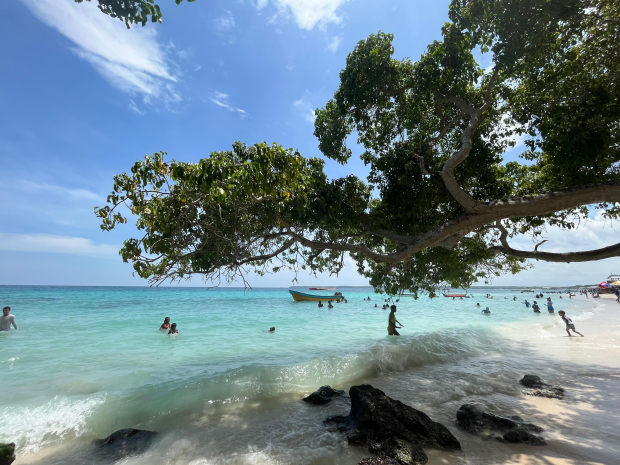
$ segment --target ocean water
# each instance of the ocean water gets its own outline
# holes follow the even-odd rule
[[[319,309],[316,302],[294,302],[286,289],[161,288],[0,286],[0,305],[10,305],[20,330],[0,333],[0,442],[16,442],[21,463],[94,463],[92,458],[79,455],[94,438],[101,438],[121,428],[134,427],[162,432],[155,446],[144,454],[124,460],[122,464],[319,463],[354,463],[368,453],[347,446],[340,435],[321,424],[328,414],[347,413],[346,400],[337,400],[321,411],[298,400],[324,384],[346,389],[357,382],[369,382],[429,413],[441,413],[466,396],[514,390],[514,372],[531,355],[501,334],[520,326],[541,339],[562,331],[557,314],[535,314],[521,302],[534,299],[533,293],[523,294],[516,290],[473,290],[473,298],[460,300],[401,297],[396,317],[404,326],[399,337],[387,337],[388,312],[380,309],[384,299],[369,288],[339,288],[349,302]],[[563,295],[551,294],[556,311],[563,309],[575,320],[589,318],[593,309]],[[178,325],[179,335],[173,337],[157,330],[167,315]],[[476,303],[491,309],[492,315],[482,315]],[[263,332],[273,325],[276,333]],[[495,297],[491,300],[484,297],[488,291]]]

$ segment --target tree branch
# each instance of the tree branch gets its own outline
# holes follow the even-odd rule
[[[561,262],[565,263],[578,262],[594,261],[612,257],[616,257],[620,256],[620,243],[614,245],[598,249],[586,251],[578,252],[557,253],[539,252],[537,250],[531,251],[518,250],[503,245],[490,247],[489,250],[518,258],[533,259],[551,262]]]

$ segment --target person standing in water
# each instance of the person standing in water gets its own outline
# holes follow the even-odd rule
[[[397,332],[397,328],[401,328],[404,326],[395,318],[395,313],[397,309],[396,305],[391,305],[390,310],[391,310],[389,315],[388,324],[387,330],[389,335],[400,335],[398,331]],[[399,326],[396,325],[398,324]]]
[[[554,313],[553,303],[552,302],[550,297],[547,298],[547,302],[548,312],[550,313]]]
[[[530,308],[530,304],[527,300],[527,298],[524,303],[525,303],[526,308]]]
[[[3,314],[0,318],[0,331],[10,331],[12,325],[16,331],[17,328],[14,315],[10,314],[11,307],[7,306],[3,308]]]
[[[168,335],[175,334],[179,334],[178,330],[177,329],[177,325],[176,323],[172,323],[170,330],[169,329]]]
[[[170,317],[165,317],[163,324],[160,326],[159,330],[162,331],[168,331],[170,328]]]

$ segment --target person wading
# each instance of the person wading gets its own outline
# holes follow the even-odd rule
[[[10,307],[7,306],[3,308],[3,314],[0,318],[0,331],[9,331],[12,325],[17,331],[17,326],[15,322],[15,318],[14,315],[10,314]]]
[[[398,331],[397,332],[397,328],[400,328],[405,327],[396,319],[395,315],[396,309],[397,311],[396,305],[392,305],[391,304],[389,317],[387,330],[389,335],[400,335]],[[399,326],[396,325],[398,324]]]

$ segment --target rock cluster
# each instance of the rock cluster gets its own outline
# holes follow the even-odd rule
[[[424,413],[389,397],[382,391],[369,385],[352,386],[349,392],[351,400],[350,415],[328,418],[325,423],[334,423],[340,431],[346,432],[349,443],[366,446],[370,452],[393,459],[402,465],[426,464],[428,458],[421,448],[426,447],[447,450],[461,450],[460,443],[445,426],[432,420]]]
[[[486,412],[471,404],[465,404],[460,407],[456,414],[457,424],[470,433],[490,438],[496,439],[502,442],[515,443],[523,443],[531,445],[547,445],[542,437],[532,434],[544,431],[541,427],[530,423],[526,423],[523,419],[517,416],[508,417],[496,415]],[[501,435],[496,435],[497,431]]]
[[[9,465],[15,461],[16,457],[14,453],[15,451],[15,444],[13,443],[8,444],[0,443],[0,465]]]
[[[341,396],[345,394],[345,390],[336,390],[332,388],[328,385],[327,385],[319,388],[319,389],[308,396],[302,399],[303,401],[317,405],[321,405],[330,402],[333,397]]]
[[[523,394],[534,396],[550,398],[563,399],[564,397],[564,389],[560,387],[547,384],[543,382],[539,376],[533,375],[526,375],[518,382],[527,388],[522,390]]]

